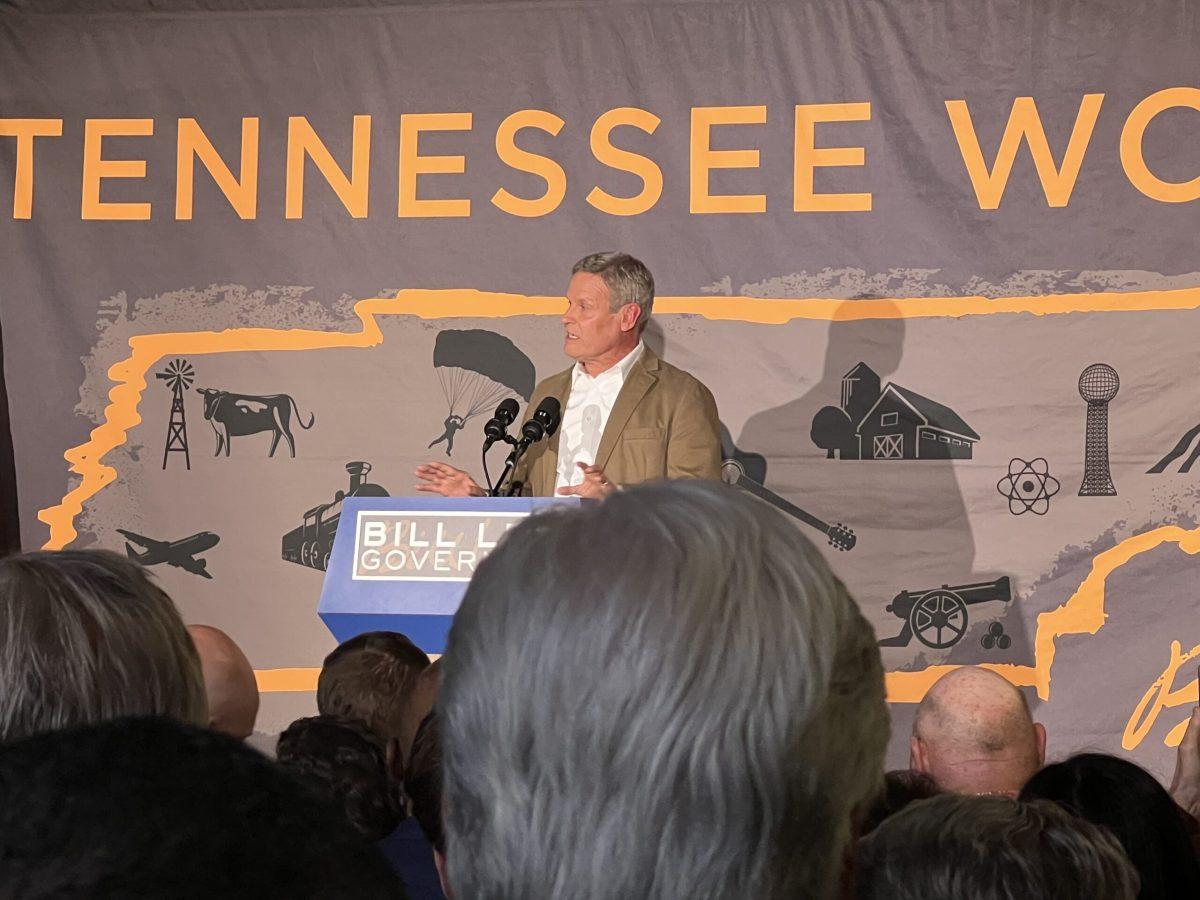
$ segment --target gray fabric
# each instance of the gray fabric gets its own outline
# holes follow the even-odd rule
[[[978,315],[896,318],[912,298],[1084,296],[1107,291],[1196,291],[1197,202],[1159,203],[1131,187],[1117,152],[1128,112],[1153,92],[1194,83],[1199,13],[1186,3],[868,2],[366,4],[64,3],[0,4],[0,117],[62,118],[63,136],[37,138],[32,219],[12,219],[16,141],[0,137],[0,312],[25,545],[40,546],[49,534],[38,516],[78,483],[62,456],[105,420],[110,368],[128,357],[133,336],[250,327],[358,332],[352,301],[408,289],[468,289],[538,297],[562,295],[570,264],[588,252],[624,248],[648,263],[659,289],[648,345],[711,387],[733,444],[766,474],[766,485],[828,523],[854,528],[858,545],[832,560],[882,639],[896,636],[904,623],[885,607],[901,592],[1011,579],[1013,598],[970,605],[970,627],[954,648],[885,647],[891,671],[978,660],[1032,667],[1037,618],[1070,600],[1100,553],[1161,524],[1195,528],[1197,485],[1182,456],[1160,475],[1145,474],[1200,417],[1195,401],[1195,294],[1148,296],[1134,312]],[[437,330],[487,328],[510,338],[544,376],[564,367],[557,316],[472,316],[382,316],[375,348],[195,353],[184,342],[153,363],[127,439],[102,458],[117,478],[83,504],[75,545],[123,546],[117,527],[169,541],[211,529],[222,541],[207,555],[212,582],[164,565],[154,569],[189,619],[215,623],[236,637],[258,668],[314,667],[333,642],[314,614],[320,573],[280,559],[280,537],[348,486],[345,463],[371,461],[373,482],[409,494],[414,464],[447,448],[428,444],[451,426],[431,358]],[[1171,540],[1133,555],[1109,577],[1100,633],[1059,637],[1046,719],[1052,755],[1086,744],[1116,750],[1141,697],[1170,661],[1170,641],[1196,646],[1195,560]],[[859,362],[958,416],[981,436],[967,459],[831,460],[810,434],[815,413],[840,401],[842,376]],[[1015,97],[1034,96],[1058,166],[1085,92],[1105,97],[1068,206],[1049,208],[1026,146],[1020,148],[999,209],[980,210],[946,111],[946,100],[966,100],[989,168]],[[192,471],[177,454],[161,469],[172,394],[153,374],[178,357],[195,366],[195,387],[294,397],[296,458],[267,456],[267,433],[236,437],[229,459],[211,456],[216,441],[195,393],[185,394]],[[303,115],[348,172],[352,115],[372,115],[368,216],[353,219],[310,162],[303,219],[284,219],[287,117]],[[197,164],[194,219],[175,221],[176,120],[193,116],[236,173],[242,116],[261,118],[257,218],[243,222]],[[793,212],[794,104],[871,102],[871,120],[816,125],[817,147],[865,147],[866,166],[818,169],[817,192],[872,192],[871,212]],[[766,105],[767,123],[713,127],[714,149],[760,149],[758,170],[712,170],[714,194],[765,194],[766,213],[689,213],[689,130],[693,107]],[[419,198],[471,198],[470,218],[397,218],[400,114],[470,111],[473,130],[422,135],[420,153],[466,155],[466,173],[420,176]],[[152,117],[154,136],[106,138],[105,159],[146,159],[146,179],[104,181],[102,200],[152,203],[150,222],[81,221],[84,119]],[[610,216],[585,202],[593,186],[629,198],[642,183],[593,159],[588,137],[598,115],[622,106],[642,107],[662,119],[653,135],[622,125],[612,143],[653,159],[663,172],[662,198],[642,215]],[[566,198],[553,214],[516,218],[489,202],[499,187],[528,199],[545,192],[544,180],[509,168],[495,154],[498,123],[519,109],[543,109],[565,120],[559,134],[522,129],[519,146],[555,159],[567,173]],[[1113,365],[1122,381],[1107,420],[1115,497],[1081,497],[1086,414],[1076,381],[1091,362]],[[1145,162],[1162,180],[1194,179],[1200,115],[1178,108],[1161,114],[1146,131]],[[728,298],[894,298],[869,321],[839,321],[851,307],[769,324],[758,306],[718,307]],[[1045,515],[1015,515],[1000,489],[1012,460],[1042,457],[1060,486]],[[1169,710],[1136,741],[1138,760],[1161,772],[1170,762],[1163,739],[1186,709]],[[479,417],[459,431],[450,461],[478,475]],[[993,621],[1012,639],[1007,651],[981,645]]]

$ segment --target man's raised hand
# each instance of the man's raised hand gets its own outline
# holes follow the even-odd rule
[[[421,482],[414,487],[419,492],[433,493],[448,497],[485,496],[486,492],[469,474],[445,463],[435,462],[419,465],[414,473]]]

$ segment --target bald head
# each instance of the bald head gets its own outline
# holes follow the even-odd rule
[[[188,629],[200,658],[209,710],[209,727],[244,741],[252,733],[259,706],[259,695],[253,670],[246,656],[229,636],[215,627],[204,625],[191,625]]]
[[[918,706],[910,745],[912,769],[929,774],[943,790],[962,793],[1001,793],[1015,796],[1031,775],[1042,766],[1045,752],[1045,732],[1043,726],[1034,723],[1024,696],[1012,684],[996,673],[977,667],[961,667],[950,672],[934,684]]]

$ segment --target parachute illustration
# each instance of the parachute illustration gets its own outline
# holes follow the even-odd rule
[[[443,330],[437,336],[434,349],[434,365],[448,409],[443,433],[429,444],[430,448],[442,442],[446,442],[446,455],[451,455],[456,432],[462,428],[468,420],[482,412],[489,411],[506,396],[517,395],[528,402],[535,384],[535,370],[532,361],[506,337],[486,330]]]

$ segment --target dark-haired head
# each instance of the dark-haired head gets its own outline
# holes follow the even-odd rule
[[[413,735],[406,728],[406,705],[420,674],[430,663],[427,655],[406,636],[397,632],[376,631],[364,633],[343,642],[326,657],[318,680],[317,705],[321,714],[363,721],[385,742],[394,741],[402,758]]]
[[[406,763],[420,725],[434,708],[440,686],[442,661],[440,657],[431,661],[429,665],[418,674],[404,703],[403,718],[403,729],[397,749],[402,751],[399,759],[394,760],[392,771],[402,777]]]
[[[368,898],[403,897],[403,890],[383,859],[342,821],[341,816],[268,759],[229,736],[158,718],[121,720],[43,734],[0,748],[0,895],[15,900],[55,897],[209,897]]]
[[[1105,754],[1087,753],[1045,767],[1031,778],[1021,793],[1022,799],[1039,798],[1054,801],[1073,813],[1108,828],[1118,839],[1140,874],[1142,885],[1139,897],[1145,900],[1156,898],[1200,897],[1200,866],[1176,804],[1153,776],[1132,762]]]
[[[302,780],[327,801],[343,810],[348,823],[368,842],[380,841],[395,829],[404,816],[399,788],[389,777],[383,741],[362,723],[333,716],[318,716],[296,720],[279,736],[276,757],[279,764]]]
[[[441,802],[442,792],[442,752],[440,731],[436,711],[429,713],[420,725],[413,743],[411,757],[405,773],[404,785],[411,804],[413,814],[430,844],[440,856],[445,857],[445,839],[442,824]]]
[[[1020,801],[998,796],[976,796],[947,793],[911,803],[859,842],[854,879],[856,900],[1083,900],[1133,900],[1137,895],[1138,876],[1115,838],[1104,829],[1075,816],[1050,801]]]
[[[886,819],[899,812],[913,802],[935,796],[940,792],[936,783],[928,774],[907,769],[885,772],[883,787],[868,806],[860,821],[859,833],[863,835],[870,833]]]

